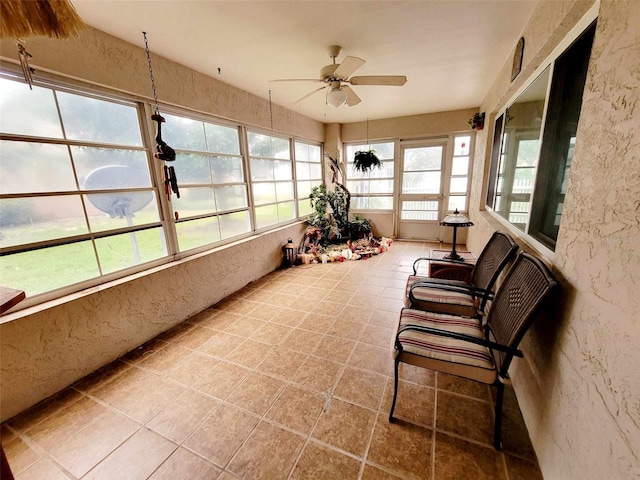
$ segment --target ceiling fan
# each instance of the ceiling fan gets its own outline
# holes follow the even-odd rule
[[[336,64],[336,58],[340,53],[342,47],[335,45],[329,47],[329,55],[333,63],[325,66],[320,70],[320,79],[286,79],[272,80],[273,82],[302,81],[321,82],[326,84],[294,102],[296,104],[300,103],[321,90],[328,89],[326,97],[327,104],[337,108],[345,103],[350,106],[356,105],[362,101],[349,85],[403,86],[407,80],[406,76],[350,76],[366,62],[362,58],[347,56],[340,64]]]

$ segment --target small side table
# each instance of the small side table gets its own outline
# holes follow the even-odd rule
[[[434,278],[442,278],[466,281],[470,281],[472,271],[477,259],[473,253],[469,252],[457,252],[462,261],[474,265],[467,265],[444,261],[439,261],[436,259],[446,259],[450,252],[447,250],[436,250],[431,250],[430,258],[432,258],[429,263],[429,277]]]
[[[446,226],[453,227],[453,245],[451,253],[450,253],[443,258],[455,260],[463,260],[463,257],[457,254],[456,249],[457,233],[457,229],[463,227],[469,227],[474,225],[467,217],[459,212],[456,208],[453,213],[445,216],[442,221],[438,223],[442,226]]]

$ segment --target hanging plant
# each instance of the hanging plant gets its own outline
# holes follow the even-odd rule
[[[380,160],[376,155],[374,150],[370,150],[366,151],[356,151],[354,158],[354,168],[358,171],[360,171],[364,173],[369,171],[374,168],[380,168],[382,164]]]
[[[475,113],[467,122],[471,127],[474,130],[482,130],[484,126],[485,115],[484,111],[483,113]]]

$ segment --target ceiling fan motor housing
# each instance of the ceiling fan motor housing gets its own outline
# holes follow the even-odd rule
[[[336,69],[341,65],[339,64],[331,64],[324,66],[321,70],[320,75],[323,81],[328,82],[340,80],[344,80],[346,79],[335,77],[334,73],[335,73]]]

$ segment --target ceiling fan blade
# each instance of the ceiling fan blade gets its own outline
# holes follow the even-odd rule
[[[361,100],[357,95],[349,86],[343,84],[342,89],[346,94],[347,96],[346,102],[349,106],[353,106],[356,105],[361,102]]]
[[[354,72],[363,65],[367,62],[362,59],[357,57],[347,56],[342,62],[336,69],[334,73],[334,76],[346,79]]]
[[[401,86],[405,84],[407,80],[406,76],[355,76],[357,77],[352,77],[349,81],[350,84],[355,85],[372,85],[395,86]]]
[[[275,79],[273,80],[269,80],[269,82],[296,82],[300,81],[317,82],[321,82],[324,80],[316,79]]]
[[[326,84],[325,86],[319,88],[314,90],[308,94],[304,96],[292,103],[293,104],[298,104],[305,100],[309,97],[323,89],[327,88]]]

